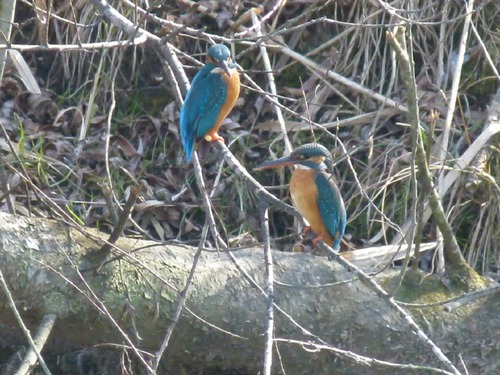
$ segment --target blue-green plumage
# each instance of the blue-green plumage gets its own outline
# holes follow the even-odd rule
[[[226,81],[220,73],[221,68],[229,74],[229,68],[234,67],[234,63],[227,63],[230,56],[229,50],[225,45],[219,44],[211,47],[208,52],[208,62],[196,75],[186,96],[185,101],[181,110],[180,121],[180,128],[181,138],[186,156],[186,161],[190,161],[194,148],[196,142],[207,134],[214,126],[227,97],[227,92]],[[214,72],[217,67],[219,69]]]
[[[188,93],[181,111],[180,122],[181,139],[183,144],[187,162],[189,162],[193,152],[195,142],[201,138],[214,126],[222,106],[226,100],[227,93],[226,84],[224,78],[219,74],[210,72],[216,67],[213,63],[208,63],[198,72],[193,81],[191,88]]]
[[[334,241],[333,248],[335,251],[339,248],[341,240],[344,234],[347,219],[345,207],[338,188],[333,180],[333,176],[323,171],[316,171],[315,181],[318,191],[318,196],[317,201],[320,214],[324,224]]]

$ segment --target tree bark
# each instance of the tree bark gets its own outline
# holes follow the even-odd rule
[[[41,219],[16,217],[0,212],[0,267],[26,323],[30,328],[37,327],[44,314],[55,313],[58,318],[42,354],[51,357],[79,351],[100,343],[125,343],[123,337],[106,316],[96,307],[101,300],[109,312],[138,347],[154,354],[162,340],[178,294],[171,286],[181,290],[189,273],[196,249],[122,238],[116,244],[132,257],[115,252],[120,258],[110,261],[99,269],[93,269],[85,254],[103,245],[63,223]],[[283,314],[275,312],[275,338],[320,342],[318,338],[331,345],[362,355],[392,362],[440,367],[434,355],[420,343],[402,319],[391,311],[384,301],[358,281],[329,285],[324,285],[352,279],[352,275],[325,258],[305,254],[273,252],[275,279],[290,286],[275,284],[275,303],[313,336],[306,334]],[[177,373],[180,367],[199,371],[208,368],[220,370],[229,369],[256,373],[262,369],[266,315],[266,297],[251,286],[232,264],[225,253],[203,252],[185,306],[199,317],[184,309],[162,362],[166,374]],[[500,330],[490,328],[499,326],[498,307],[500,300],[496,295],[486,300],[480,300],[450,312],[444,312],[441,306],[415,311],[414,317],[455,364],[460,364],[458,355],[462,355],[470,374],[482,373],[489,368],[496,368],[500,362],[500,354],[492,345],[500,340]],[[387,374],[430,373],[423,371],[399,370],[378,365],[367,366],[347,355],[337,356],[326,350],[312,352],[300,345],[278,342],[280,358],[274,353],[274,373],[281,373],[281,366],[290,374],[340,373],[345,374]],[[420,299],[429,303],[448,298],[450,294],[433,275],[424,279],[417,273],[409,273],[396,299],[414,302]],[[4,297],[0,294],[0,353],[25,344]],[[262,249],[255,248],[233,253],[241,266],[264,288],[264,262]],[[389,288],[398,273],[389,270],[376,278],[384,287]],[[206,322],[234,334],[230,335],[210,326]],[[99,299],[94,298],[87,288],[86,282]],[[91,231],[93,235],[107,236]]]

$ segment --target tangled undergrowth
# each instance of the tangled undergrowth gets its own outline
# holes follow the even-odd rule
[[[390,244],[396,233],[360,192],[353,170],[370,199],[393,222],[401,226],[410,220],[414,199],[410,190],[411,160],[410,134],[404,109],[405,93],[392,50],[386,42],[386,31],[404,21],[412,38],[423,131],[436,175],[442,168],[437,157],[459,46],[465,11],[463,2],[425,1],[418,10],[390,12],[404,2],[389,9],[376,2],[355,1],[287,2],[281,8],[270,2],[162,2],[150,7],[147,14],[138,13],[134,3],[125,0],[110,2],[119,12],[172,45],[190,80],[195,75],[210,43],[231,40],[233,53],[242,70],[243,87],[238,101],[221,132],[230,149],[248,170],[272,156],[283,154],[282,130],[274,104],[263,95],[270,92],[268,76],[271,72],[279,89],[275,98],[281,105],[288,136],[294,146],[316,141],[329,148],[337,160],[336,169],[339,185],[348,209],[347,241],[355,248],[371,244]],[[24,215],[57,216],[49,199],[83,225],[110,232],[132,187],[142,183],[143,190],[125,230],[125,235],[197,244],[205,217],[192,166],[185,163],[178,128],[180,105],[174,94],[175,87],[162,68],[163,63],[150,45],[66,51],[27,49],[22,55],[42,92],[36,93],[27,91],[28,74],[11,61],[6,69],[0,90],[0,117],[9,138],[0,131],[1,166],[0,209]],[[498,186],[500,153],[492,140],[442,199],[469,265],[485,273],[499,267],[500,190]],[[445,170],[453,168],[455,162],[484,131],[487,107],[500,85],[492,66],[500,67],[500,4],[485,1],[474,8],[472,20],[475,29],[469,36]],[[19,2],[12,42],[18,45],[82,45],[130,38],[103,20],[86,0],[73,3],[54,1],[48,23],[42,9],[34,10],[30,2]],[[261,238],[256,198],[209,145],[201,145],[199,152],[204,168],[206,182],[223,236],[233,246],[256,244]],[[271,232],[277,248],[289,251],[304,248],[292,218],[276,210],[272,214]],[[286,200],[289,170],[274,173],[260,172],[254,175],[267,186],[280,185],[271,192]],[[268,48],[273,71],[266,71],[258,44],[269,41],[283,48]],[[252,27],[251,10],[260,15],[263,38],[243,29]],[[423,243],[435,238],[436,229],[431,220],[423,231]],[[22,178],[24,172],[41,191],[33,190]],[[350,81],[342,83],[324,72],[330,71]],[[354,169],[349,168],[340,140],[346,148]],[[433,110],[438,113],[435,132],[431,132]],[[305,63],[289,51],[307,58]]]

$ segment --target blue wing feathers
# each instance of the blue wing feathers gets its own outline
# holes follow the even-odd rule
[[[315,179],[318,190],[318,195],[317,202],[321,217],[328,231],[334,240],[333,250],[337,250],[340,244],[345,229],[347,218],[344,204],[337,186],[333,180],[332,176],[324,172],[318,172]],[[332,190],[334,193],[332,196]]]
[[[214,68],[214,64],[208,64],[198,72],[193,81],[191,88],[186,96],[184,104],[181,111],[180,122],[181,139],[183,144],[186,155],[186,159],[189,163],[193,150],[196,139],[204,136],[214,126],[221,109],[226,100],[227,94],[226,82],[220,74],[209,72]]]

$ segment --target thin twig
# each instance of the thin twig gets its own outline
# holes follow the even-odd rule
[[[112,224],[115,226],[117,225],[119,220],[119,216],[112,198],[112,193],[111,186],[107,183],[105,182],[102,187],[102,191],[106,205],[109,211],[109,215],[111,219]]]
[[[134,207],[134,205],[142,189],[142,184],[134,187],[130,190],[130,194],[128,199],[121,212],[118,222],[115,226],[107,242],[97,251],[88,253],[91,257],[101,263],[109,254],[111,250],[111,245],[115,243],[118,239],[123,231],[131,213]]]
[[[260,50],[265,69],[268,73],[266,74],[268,81],[270,90],[272,95],[275,96],[277,95],[277,90],[272,69],[271,63],[267,51],[266,47],[262,44],[260,44]],[[278,121],[280,125],[281,131],[285,145],[285,156],[289,155],[293,149],[291,144],[287,136],[287,132],[283,114],[280,107],[274,104],[274,107]],[[257,36],[261,37],[262,35],[259,21],[254,11],[252,11],[251,14],[254,27],[256,31]]]
[[[267,310],[267,322],[265,334],[264,364],[263,367],[263,375],[271,375],[273,346],[274,330],[274,277],[272,251],[270,245],[269,225],[268,208],[268,204],[264,201],[260,201],[259,206],[263,241],[264,255],[266,270],[266,276]]]
[[[160,46],[159,50],[162,55],[166,58],[170,65],[169,65],[178,81],[181,81],[185,83],[188,81],[183,70],[178,68],[180,64],[176,56],[172,52],[173,46],[169,43],[163,44],[161,38],[145,30],[127,19],[112,7],[105,0],[89,0],[102,14],[106,18],[113,24],[129,35],[132,35],[136,38],[146,38],[148,42],[154,43]],[[135,9],[138,6],[133,5]],[[173,68],[177,66],[177,70]]]
[[[105,51],[101,51],[99,64],[96,70],[96,73],[93,78],[93,82],[92,89],[89,96],[87,106],[86,112],[80,127],[79,134],[78,138],[79,144],[75,149],[76,158],[78,158],[81,150],[83,147],[83,141],[85,140],[90,123],[96,97],[102,72],[103,65],[106,58]],[[108,39],[111,35],[110,33],[107,35]]]
[[[272,46],[273,49],[276,49],[303,64],[303,65],[311,68],[318,72],[322,76],[326,76],[341,84],[345,85],[354,91],[360,94],[365,95],[373,99],[390,107],[392,107],[400,112],[408,112],[408,108],[404,105],[371,90],[361,85],[330,70],[325,69],[310,59],[300,54],[285,47],[279,46]]]
[[[344,268],[349,272],[351,272],[361,280],[364,284],[369,286],[379,297],[386,301],[391,308],[399,314],[417,334],[419,338],[424,344],[428,345],[441,362],[443,362],[453,374],[460,375],[460,373],[437,345],[431,340],[429,338],[406,311],[394,301],[394,299],[375,281],[365,273],[347,260],[340,253],[335,251],[322,241],[318,241],[318,246],[324,251],[329,253],[331,257],[335,259]],[[311,238],[316,235],[311,232],[307,234]]]
[[[362,356],[345,350],[332,347],[327,345],[323,345],[314,343],[291,339],[279,339],[275,339],[276,342],[281,342],[300,345],[304,349],[310,351],[318,351],[325,350],[330,351],[342,357],[350,358],[358,363],[368,367],[379,366],[405,370],[408,371],[423,371],[448,375],[453,375],[453,373],[443,370],[431,367],[408,364],[401,364],[379,360],[374,358]]]
[[[226,162],[240,178],[242,178],[252,190],[259,198],[264,199],[272,205],[282,210],[287,213],[300,219],[303,217],[291,206],[283,202],[270,193],[252,176],[248,172],[234,156],[224,143],[218,141],[214,142],[219,151]]]
[[[491,287],[484,289],[465,294],[452,298],[446,300],[433,303],[426,304],[414,303],[408,303],[400,301],[395,301],[402,306],[416,308],[427,308],[445,305],[445,311],[449,311],[453,308],[459,307],[472,302],[478,299],[484,298],[498,293],[500,292],[500,283]]]
[[[240,33],[236,34],[237,37],[241,37],[257,29],[257,33],[261,36],[260,31],[261,25],[265,23],[269,19],[271,18],[273,14],[277,12],[280,8],[281,9],[286,2],[286,0],[277,0],[275,4],[271,10],[264,16],[263,16],[261,20],[256,23],[254,21],[254,25],[248,29]],[[254,9],[249,10],[254,14],[256,14],[255,13]],[[253,17],[252,15],[252,19],[253,21]]]
[[[446,33],[447,21],[449,13],[449,10],[451,2],[445,2],[443,5],[442,18],[442,22],[440,25],[440,31],[438,47],[438,60],[437,73],[435,76],[435,85],[439,88],[441,88],[442,84],[446,82],[446,80],[443,81],[444,71],[445,45],[445,41],[447,38]]]
[[[441,145],[438,156],[438,160],[442,167],[446,164],[447,159],[451,125],[455,112],[461,75],[467,43],[472,14],[470,13],[473,7],[474,0],[469,0],[468,5],[466,2],[466,10],[467,14],[464,20],[463,28],[456,61],[454,68],[452,86],[441,140]],[[437,236],[440,242],[442,237],[443,246],[439,246],[437,251],[438,259],[436,272],[440,274],[444,273],[444,264],[446,247],[454,246],[449,243],[451,239],[449,235],[441,230],[441,226],[438,226]],[[444,195],[444,168],[441,169],[438,176],[437,193],[441,199]]]
[[[115,85],[117,76],[124,54],[122,53],[119,58],[115,68],[113,76],[111,80],[111,102],[110,106],[108,110],[108,114],[106,124],[105,147],[105,153],[104,151],[106,173],[108,180],[104,188],[108,190],[108,196],[113,198],[115,202],[119,205],[119,203],[114,192],[109,160],[109,156],[111,133],[112,120],[116,105]],[[109,203],[107,201],[110,212],[111,213],[115,212],[115,216],[118,218],[116,215],[116,211],[114,209],[113,200],[109,199]],[[115,59],[116,54],[116,50],[114,50],[111,65],[112,67]],[[118,225],[119,219],[116,221],[112,221],[115,226],[115,230]],[[88,106],[92,108],[92,104]],[[89,109],[87,113],[91,112]]]
[[[193,152],[193,158],[192,158],[195,171],[196,180],[201,194],[203,203],[205,210],[206,218],[208,222],[211,233],[215,242],[216,249],[218,249],[219,245],[224,248],[228,248],[227,244],[223,240],[219,234],[217,228],[215,220],[213,213],[213,208],[204,183],[202,169],[198,159],[197,152]]]
[[[22,174],[16,171],[25,181],[26,196],[29,196],[28,191],[28,185],[32,183],[31,179],[26,169],[24,164],[21,160],[19,155],[6,130],[1,120],[0,123],[0,127],[9,146],[10,150],[14,156],[14,157],[19,164],[23,172]],[[12,166],[9,163],[5,162],[5,164],[9,166],[12,170]],[[34,192],[36,197],[38,198],[37,192]],[[28,205],[30,201],[28,198]],[[14,207],[14,213],[15,211],[15,205]]]
[[[42,51],[65,52],[85,52],[92,53],[97,50],[117,48],[121,48],[131,46],[137,46],[142,45],[148,42],[147,36],[143,35],[132,40],[120,41],[110,41],[78,44],[60,44],[40,45],[0,44],[0,50],[13,49],[21,52]]]
[[[14,202],[14,197],[12,193],[18,186],[10,186],[8,177],[4,167],[2,158],[0,158],[0,161],[2,161],[2,165],[0,165],[0,182],[3,192],[0,196],[0,203],[4,199],[6,199],[7,206],[10,214],[15,216],[16,214]]]
[[[500,75],[498,70],[494,63],[488,50],[478,32],[473,22],[471,22],[470,25],[478,41],[478,42],[482,49],[490,66],[498,80],[500,81]]]
[[[442,166],[446,161],[451,125],[455,111],[461,75],[462,67],[466,50],[469,30],[472,14],[470,13],[473,8],[474,0],[468,0],[468,4],[466,4],[466,10],[467,14],[464,20],[464,22],[461,39],[459,46],[456,63],[453,74],[453,81],[444,125],[440,153],[438,157]],[[443,197],[444,171],[442,171],[439,176],[438,192],[440,197]]]
[[[118,330],[124,339],[132,348],[132,349],[140,361],[145,367],[150,374],[154,374],[154,372],[150,365],[142,355],[133,343],[129,336],[121,327],[108,310],[104,302],[101,301],[87,281],[83,276],[80,270],[76,264],[66,255],[68,260],[71,264],[88,291],[90,292],[90,296],[86,293],[82,293],[98,307],[102,314],[106,316],[110,321],[114,327]]]
[[[44,316],[36,332],[33,341],[39,353],[45,344],[50,333],[56,320],[56,314],[50,313]],[[37,359],[37,355],[31,347],[26,354],[17,371],[14,375],[27,375],[32,371],[36,364]]]
[[[51,373],[42,357],[38,348],[33,339],[29,330],[25,325],[23,320],[15,304],[15,302],[4,278],[2,271],[0,269],[0,284],[7,298],[8,303],[16,319],[28,341],[30,348],[35,354],[45,374],[46,375],[51,375]]]
[[[159,350],[156,352],[153,366],[152,366],[155,372],[157,371],[161,358],[164,352],[167,347],[172,334],[175,327],[178,321],[186,300],[187,298],[188,292],[193,280],[194,275],[198,262],[200,256],[203,250],[203,245],[206,239],[208,231],[208,226],[206,223],[201,234],[200,244],[196,253],[194,256],[192,265],[190,273],[186,281],[185,285],[183,289],[180,293],[174,309],[174,313],[171,319],[172,321],[168,327],[167,332]]]

